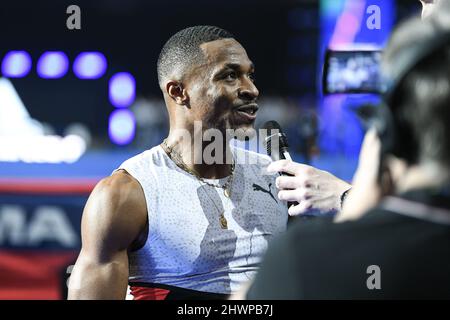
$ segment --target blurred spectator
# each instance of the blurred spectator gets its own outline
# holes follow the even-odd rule
[[[134,113],[136,118],[137,132],[134,143],[137,148],[144,149],[152,147],[160,143],[160,141],[168,134],[168,119],[164,100],[160,98],[151,98],[147,99],[143,97],[138,97],[131,108]]]
[[[376,201],[379,195],[389,192],[376,207],[358,220],[336,224],[329,220],[316,220],[309,224],[297,223],[270,248],[254,283],[247,293],[247,299],[347,299],[450,298],[450,274],[450,248],[448,244],[450,237],[450,148],[449,144],[450,126],[450,31],[442,32],[435,26],[432,17],[424,23],[417,19],[404,24],[393,35],[384,56],[384,70],[388,70],[393,81],[393,92],[387,96],[391,115],[383,118],[385,124],[390,131],[381,131],[381,142],[373,130],[369,131],[363,144],[358,171],[355,178],[353,200],[346,203],[343,217],[347,207],[355,204]],[[379,176],[380,165],[386,173]],[[423,57],[423,48],[431,50]]]

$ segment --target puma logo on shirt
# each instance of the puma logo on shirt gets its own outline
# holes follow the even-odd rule
[[[269,183],[268,188],[268,190],[267,190],[260,186],[254,183],[253,186],[253,190],[256,191],[260,191],[268,194],[273,198],[276,203],[278,203],[278,202],[271,192],[270,190],[271,188],[272,183]]]

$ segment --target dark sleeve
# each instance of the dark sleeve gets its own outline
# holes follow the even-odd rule
[[[270,243],[268,250],[264,258],[259,271],[256,276],[254,281],[247,294],[246,298],[249,300],[277,300],[302,299],[300,284],[300,276],[299,271],[296,265],[295,248],[291,243],[293,243],[285,233],[281,238],[276,239]]]

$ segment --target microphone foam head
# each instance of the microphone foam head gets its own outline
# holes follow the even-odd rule
[[[273,158],[274,156],[277,157],[274,153],[278,154],[282,150],[287,150],[288,146],[287,139],[285,135],[282,131],[281,127],[277,121],[271,120],[273,121],[268,121],[260,128],[266,131],[266,136],[263,142],[263,144],[267,150],[267,154]],[[280,150],[273,150],[272,151],[273,147]]]
[[[272,120],[270,121],[265,122],[263,126],[262,125],[262,129],[264,129],[268,131],[270,130],[277,129],[280,131],[278,132],[282,132],[281,127],[277,121]]]

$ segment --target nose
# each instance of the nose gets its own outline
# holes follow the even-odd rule
[[[254,101],[258,98],[259,94],[259,92],[257,88],[253,82],[249,79],[244,79],[238,92],[238,94],[239,98],[245,101]]]

